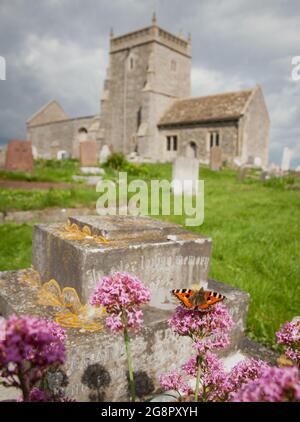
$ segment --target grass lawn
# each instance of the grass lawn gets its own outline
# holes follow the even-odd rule
[[[0,170],[0,180],[17,180],[21,181],[44,182],[72,182],[72,176],[75,174],[80,174],[80,168],[79,161],[75,159],[61,160],[51,160],[39,159],[34,161],[34,169],[32,173],[13,172],[9,172],[4,170]]]
[[[300,190],[285,189],[285,184],[272,181],[264,185],[254,180],[240,182],[233,171],[225,170],[220,173],[214,173],[205,168],[201,168],[201,178],[205,180],[205,220],[203,226],[191,229],[213,238],[213,255],[210,276],[214,278],[249,292],[251,296],[251,302],[248,320],[248,331],[251,336],[266,343],[273,344],[274,334],[281,324],[300,313]],[[80,186],[70,191],[32,192],[0,190],[0,207],[7,209],[15,207],[28,209],[52,205],[63,206],[95,205],[97,194],[92,190]],[[31,264],[31,225],[17,226],[13,224],[0,225],[0,270],[23,268]],[[144,178],[148,179],[155,174],[161,174],[160,178],[171,178],[171,165],[147,165]],[[161,217],[183,225],[184,217]],[[50,200],[45,200],[46,195],[50,195]],[[289,179],[288,184],[293,183]]]

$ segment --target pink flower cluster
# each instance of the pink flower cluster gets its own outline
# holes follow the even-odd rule
[[[140,309],[140,306],[149,302],[150,300],[150,290],[143,285],[139,279],[134,276],[127,273],[123,273],[117,272],[110,276],[104,277],[100,282],[91,298],[90,303],[95,306],[104,306],[109,315],[106,320],[106,325],[112,332],[116,333],[124,329],[124,315],[126,318],[128,328],[134,331],[139,330],[143,322],[143,313]]]
[[[165,391],[172,390],[176,391],[180,394],[182,393],[186,395],[190,395],[193,391],[184,378],[180,372],[175,370],[171,372],[160,375],[159,380],[160,383],[162,387]]]
[[[228,333],[233,324],[233,321],[225,306],[222,304],[217,304],[208,312],[204,313],[197,310],[192,311],[184,308],[182,306],[178,306],[174,314],[168,322],[175,332],[182,336],[190,336],[195,342],[194,348],[200,353],[204,353],[208,350],[219,349],[226,347],[229,343],[229,338]]]
[[[64,363],[65,359],[65,347],[63,342],[65,338],[65,332],[60,326],[53,322],[36,317],[24,316],[21,317],[13,316],[1,324],[0,333],[0,375],[4,380],[4,385],[18,387],[25,383],[29,392],[40,379],[42,379],[48,369]]]
[[[269,367],[264,369],[259,377],[255,379],[243,384],[239,390],[231,395],[231,401],[238,402],[300,402],[300,385],[299,372],[296,367],[287,367],[283,368]]]
[[[256,379],[260,377],[265,369],[269,368],[269,366],[266,362],[252,358],[250,358],[240,362],[232,368],[228,376],[228,391],[235,392],[239,390],[243,384]]]
[[[300,319],[293,322],[287,322],[276,334],[278,344],[285,346],[285,356],[300,366]]]

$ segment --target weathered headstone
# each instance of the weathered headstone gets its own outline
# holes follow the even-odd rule
[[[104,145],[101,150],[100,153],[99,158],[100,164],[104,164],[107,160],[111,154],[111,151],[109,147],[110,146]]]
[[[245,166],[241,166],[243,167],[240,167],[238,172],[237,179],[240,181],[244,181],[246,178],[247,177],[249,168]]]
[[[9,171],[32,172],[33,168],[33,161],[32,146],[31,142],[27,141],[11,140],[8,145],[7,149],[6,158],[5,169]]]
[[[213,171],[220,171],[220,170],[222,166],[222,151],[220,147],[212,147],[210,151],[210,169]]]
[[[211,255],[211,239],[184,230],[179,226],[145,217],[97,216],[70,218],[71,223],[75,223],[80,229],[87,225],[94,236],[103,236],[107,239],[107,243],[97,243],[91,238],[87,238],[82,241],[67,241],[62,233],[63,225],[39,225],[34,227],[33,236],[33,266],[40,274],[43,282],[54,278],[64,287],[75,287],[84,302],[88,300],[100,278],[116,271],[125,271],[135,274],[153,290],[152,306],[165,308],[163,304],[168,304],[169,293],[172,288],[180,288],[184,284],[190,285],[194,283],[207,281]]]
[[[5,164],[5,153],[4,149],[0,148],[0,169],[4,168]]]
[[[174,195],[180,195],[183,193],[189,195],[193,195],[197,193],[197,183],[199,179],[199,161],[194,158],[183,157],[179,157],[175,159],[173,166],[173,174],[172,178],[173,188]]]
[[[80,163],[81,167],[96,167],[98,163],[97,162],[97,145],[96,141],[85,141],[80,143]]]
[[[292,150],[287,147],[285,147],[283,152],[281,168],[284,171],[289,171],[290,169],[290,164],[292,156]]]

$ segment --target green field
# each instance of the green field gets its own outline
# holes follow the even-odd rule
[[[205,168],[201,168],[201,178],[205,180],[205,220],[203,225],[192,230],[211,236],[213,240],[213,256],[210,276],[216,279],[249,292],[251,296],[251,303],[248,320],[248,331],[251,336],[266,343],[273,344],[275,332],[282,323],[300,314],[300,198],[299,181],[290,178],[285,181],[272,180],[265,184],[255,180],[237,181],[236,173],[230,170],[214,173]],[[80,186],[69,191],[31,192],[4,190],[0,191],[0,208],[7,210],[12,208],[21,209],[39,208],[51,205],[64,206],[95,205],[97,194],[92,190]],[[6,270],[28,267],[31,262],[31,225],[6,224],[0,227],[0,270]],[[156,174],[162,174],[161,178],[171,178],[171,165],[147,165],[143,173],[147,181]],[[162,217],[183,225],[185,217]],[[45,200],[48,194],[53,201]],[[12,198],[7,200],[8,195]]]

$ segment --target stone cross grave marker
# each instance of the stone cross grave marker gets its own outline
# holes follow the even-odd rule
[[[80,163],[81,167],[93,167],[97,166],[97,146],[96,141],[84,141],[80,143]]]
[[[220,170],[222,166],[222,151],[220,147],[212,147],[210,151],[210,169],[213,171],[220,171]]]
[[[5,169],[9,171],[32,172],[33,168],[33,160],[32,147],[31,142],[27,141],[11,140],[8,145],[7,150],[6,156]]]
[[[175,159],[173,166],[173,175],[172,179],[173,183],[173,189],[174,195],[180,195],[183,193],[189,195],[196,195],[196,190],[197,182],[199,179],[199,161],[195,158],[179,157]]]

